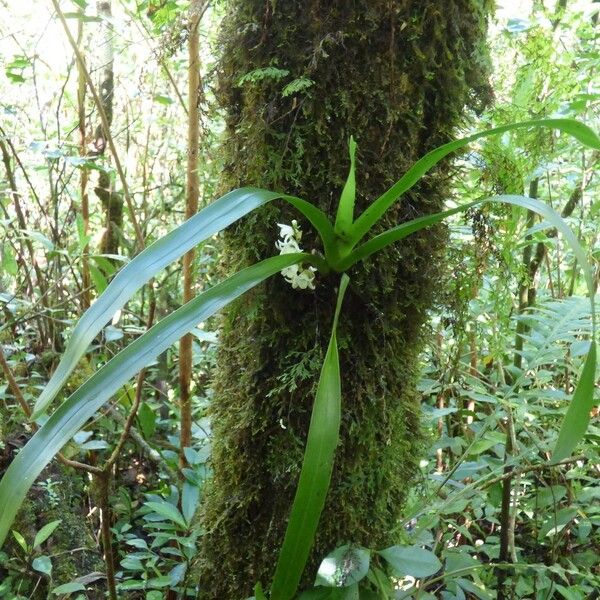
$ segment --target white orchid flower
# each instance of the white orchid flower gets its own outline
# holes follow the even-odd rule
[[[299,242],[302,236],[302,232],[298,225],[296,220],[293,220],[290,225],[278,223],[280,239],[275,244],[281,255],[302,252]],[[280,272],[287,282],[291,284],[294,289],[316,289],[314,284],[316,268],[311,266],[304,268],[300,265],[296,264],[285,268]]]

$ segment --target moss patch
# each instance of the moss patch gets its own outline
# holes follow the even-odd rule
[[[465,104],[477,109],[489,100],[484,46],[488,0],[410,2],[382,0],[275,2],[230,0],[222,34],[219,98],[226,110],[227,138],[224,145],[223,191],[246,184],[287,191],[316,203],[332,215],[348,169],[347,140],[352,133],[358,142],[357,210],[361,210],[399,178],[412,163],[430,149],[447,141],[464,119]],[[254,581],[270,582],[296,486],[314,394],[314,380],[304,374],[318,375],[318,360],[327,344],[338,277],[319,278],[316,292],[294,292],[279,276],[242,298],[225,316],[212,416],[214,424],[213,479],[204,504],[200,571],[205,597],[238,600],[250,595]],[[434,296],[437,278],[442,277],[444,229],[434,228],[413,236],[353,269],[340,327],[343,386],[343,424],[332,484],[304,584],[312,582],[319,559],[336,546],[350,541],[378,548],[389,543],[423,450],[415,385],[422,326]],[[274,254],[278,224],[298,217],[275,203],[246,218],[225,236],[227,272]],[[447,162],[424,180],[386,215],[382,228],[441,208],[450,174]],[[302,223],[305,249],[319,247],[307,223]],[[299,373],[292,369],[301,360],[306,368]]]

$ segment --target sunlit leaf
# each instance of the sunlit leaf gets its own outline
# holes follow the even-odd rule
[[[283,543],[279,556],[271,589],[271,600],[289,600],[294,597],[310,552],[329,486],[338,439],[341,416],[341,387],[336,330],[344,294],[349,281],[345,274],[341,279],[337,304],[330,341],[321,371],[311,417],[302,468]]]
[[[201,322],[262,281],[288,266],[307,259],[307,254],[289,254],[270,258],[246,269],[209,289],[162,320],[119,353],[91,377],[54,412],[16,456],[0,481],[0,547],[4,541],[16,514],[28,490],[43,469],[69,440],[78,432],[88,419],[132,377],[181,337]]]

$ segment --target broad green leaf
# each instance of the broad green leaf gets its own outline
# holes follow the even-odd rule
[[[336,217],[335,228],[335,233],[341,236],[348,234],[351,228],[354,218],[354,210],[356,190],[355,163],[355,158],[357,145],[352,136],[349,142],[350,168],[346,183],[342,191]]]
[[[142,402],[139,409],[137,417],[140,428],[145,439],[148,440],[153,436],[156,428],[157,414],[146,402]]]
[[[33,546],[35,548],[39,547],[41,544],[49,538],[62,521],[63,520],[55,520],[45,525],[39,530],[35,536]]]
[[[24,230],[25,235],[24,237],[38,243],[42,246],[47,250],[50,251],[54,250],[54,243],[50,240],[43,234],[41,232],[35,231]]]
[[[89,264],[90,275],[96,290],[98,294],[102,294],[108,286],[107,280],[99,268],[92,264]]]
[[[320,588],[315,588],[302,592],[299,597],[299,600],[331,600],[332,592],[337,590],[335,588],[319,587]]]
[[[78,237],[78,244],[80,252],[84,251],[92,236],[85,234],[85,224],[82,216],[79,212],[76,217],[76,222]]]
[[[349,280],[347,276],[343,275],[340,284],[336,308],[329,345],[322,367],[310,422],[302,468],[283,543],[278,559],[271,590],[271,600],[289,600],[294,597],[310,552],[323,508],[330,482],[336,448],[338,441],[341,416],[341,387],[336,330],[343,299]]]
[[[552,536],[558,533],[578,515],[578,508],[569,507],[558,510],[557,512],[549,511],[549,516],[545,522],[543,523],[538,532],[538,538],[540,541],[547,536]]]
[[[186,562],[181,564],[177,565],[169,572],[170,584],[173,587],[177,585],[183,581],[187,570],[187,566]]]
[[[320,233],[327,253],[331,251],[334,241],[333,229],[324,213],[306,201],[294,197],[255,188],[243,188],[229,193],[214,202],[147,248],[120,270],[102,294],[84,314],[76,325],[58,366],[36,403],[34,409],[33,420],[43,414],[95,337],[112,318],[142,286],[168,265],[175,261],[192,248],[253,210],[273,200],[283,198],[304,214]]]
[[[183,516],[188,523],[192,520],[199,502],[199,494],[200,490],[199,486],[191,484],[187,481],[184,481],[182,489],[182,502],[181,500]]]
[[[186,447],[183,449],[185,457],[187,461],[190,465],[196,465],[200,464],[205,461],[200,453],[194,449],[190,447]]]
[[[29,553],[29,549],[26,541],[24,537],[18,531],[14,530],[12,530],[12,532],[13,536],[21,548],[25,553]]]
[[[557,462],[570,457],[575,448],[584,435],[590,420],[590,414],[595,404],[594,397],[597,354],[596,342],[593,341],[585,361],[583,369],[559,433],[558,439],[551,458],[552,462]]]
[[[52,590],[52,594],[59,595],[64,595],[69,594],[80,591],[85,591],[86,589],[84,585],[80,583],[76,582],[70,582],[57,587]]]
[[[350,545],[346,545],[336,549],[323,560],[319,568],[315,582],[316,587],[320,585],[330,587],[347,587],[357,583],[365,577],[369,569],[370,561],[370,554],[369,550],[361,547],[357,547]]]
[[[513,123],[483,131],[443,145],[433,150],[420,159],[405,173],[403,177],[366,209],[355,222],[352,228],[351,241],[353,247],[371,228],[400,196],[411,188],[432,168],[446,156],[478,139],[499,134],[516,129],[545,127],[559,130],[575,138],[584,145],[596,149],[600,149],[600,139],[594,131],[582,123],[571,119],[538,119],[516,123]]]
[[[0,265],[4,271],[10,275],[15,276],[18,272],[18,264],[15,258],[11,248],[6,242],[2,247],[1,260]]]
[[[165,501],[166,502],[145,502],[144,505],[161,516],[177,524],[184,529],[187,529],[188,524],[178,509],[171,504]]]
[[[45,555],[37,557],[32,561],[32,565],[33,569],[50,577],[52,570],[52,563],[50,558]]]
[[[456,582],[463,590],[468,592],[474,596],[475,598],[479,598],[481,600],[495,600],[496,596],[496,593],[483,588],[468,580],[463,578],[457,578]]]
[[[365,590],[359,590],[358,584],[354,584],[344,588],[340,588],[319,586],[304,592],[298,597],[298,600],[361,600],[365,597],[365,600],[372,598]],[[375,598],[379,598],[379,596],[375,596]]]
[[[402,575],[409,575],[418,578],[427,577],[433,575],[443,566],[434,553],[428,550],[415,546],[393,546],[378,552],[392,567],[397,574]]]
[[[35,479],[43,469],[69,440],[77,433],[89,418],[131,378],[186,333],[254,286],[288,266],[311,259],[309,254],[298,253],[273,257],[247,268],[201,294],[162,320],[119,353],[91,377],[58,408],[39,429],[11,463],[0,481],[0,547],[4,541],[18,509]]]

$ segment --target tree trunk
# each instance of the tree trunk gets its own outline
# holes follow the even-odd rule
[[[434,147],[448,141],[464,118],[466,104],[478,110],[489,100],[484,43],[489,0],[362,0],[300,1],[229,0],[223,28],[218,96],[226,112],[227,137],[224,147],[223,191],[243,185],[255,185],[299,195],[332,214],[349,169],[347,143],[351,134],[358,141],[357,208],[359,212],[397,180],[414,161]],[[256,580],[269,585],[283,537],[299,473],[318,374],[330,330],[338,276],[317,277],[316,291],[294,291],[279,275],[238,302],[225,316],[213,407],[213,478],[205,498],[201,562],[202,588],[206,598],[241,599],[248,597]],[[413,236],[353,269],[340,325],[343,419],[332,483],[304,583],[311,584],[320,559],[339,544],[353,542],[380,549],[398,539],[394,533],[423,451],[417,381],[424,322],[442,275],[444,228],[433,228]],[[277,225],[297,218],[304,232],[303,249],[319,248],[309,225],[287,208],[274,204],[261,209],[227,232],[225,240],[226,270],[230,272],[276,253]],[[448,189],[449,169],[446,162],[386,214],[385,227],[440,209]]]

